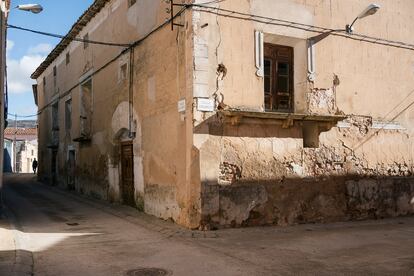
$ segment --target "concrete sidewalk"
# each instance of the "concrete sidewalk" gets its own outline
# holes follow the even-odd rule
[[[20,231],[16,229],[17,223],[15,220],[14,215],[5,207],[0,209],[0,275],[15,276],[28,276],[33,274],[33,256],[32,252],[26,251],[21,249],[21,237]]]
[[[16,251],[14,233],[11,229],[11,225],[5,214],[5,210],[0,208],[0,275],[12,275],[14,269],[14,265],[16,261]]]

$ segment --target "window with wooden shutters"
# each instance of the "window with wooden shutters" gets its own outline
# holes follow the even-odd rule
[[[81,84],[80,111],[80,136],[84,138],[87,138],[91,136],[92,116],[92,79],[88,79]]]
[[[291,47],[269,44],[264,44],[264,85],[265,107],[266,111],[293,112],[293,100],[294,96],[293,85],[293,48]]]

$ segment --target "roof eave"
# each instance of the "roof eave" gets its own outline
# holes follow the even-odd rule
[[[93,4],[82,14],[66,35],[49,54],[46,58],[37,68],[31,75],[31,79],[37,79],[50,65],[67,47],[73,40],[72,38],[76,37],[83,29],[95,16],[95,15],[99,13],[110,0],[95,0]]]

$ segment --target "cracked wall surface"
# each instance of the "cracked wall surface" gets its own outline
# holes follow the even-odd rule
[[[204,199],[202,207],[204,228],[226,226],[230,227],[269,224],[285,225],[309,222],[319,222],[371,218],[380,218],[414,213],[414,206],[409,203],[414,196],[413,142],[406,133],[397,131],[378,131],[371,128],[371,119],[352,117],[347,121],[352,122],[350,127],[345,129],[335,128],[329,132],[322,134],[320,147],[314,149],[304,148],[301,139],[286,138],[226,137],[211,136],[200,146],[201,168],[209,168],[201,172]]]
[[[57,173],[53,175],[53,150],[49,144],[52,133],[50,124],[51,120],[47,107],[39,116],[40,165],[39,176],[43,181],[72,189],[89,196],[118,203],[128,203],[139,210],[164,219],[170,219],[188,227],[199,224],[198,204],[199,200],[198,186],[189,184],[190,175],[186,171],[191,162],[191,151],[192,147],[190,131],[192,127],[191,113],[193,68],[192,64],[193,42],[191,23],[187,28],[176,28],[175,33],[163,22],[171,16],[165,10],[171,6],[166,1],[140,0],[130,7],[127,0],[111,0],[82,29],[79,36],[89,35],[90,39],[130,43],[145,38],[134,50],[134,54],[119,47],[104,47],[91,44],[84,48],[81,43],[73,42],[52,63],[37,80],[39,87],[39,110],[51,102],[59,102],[59,130],[54,132],[58,137],[56,145],[52,145],[56,150],[56,163]],[[79,108],[81,101],[79,87],[70,88],[87,78],[92,77],[91,117],[91,137],[82,141],[76,140],[81,125]],[[123,193],[130,188],[123,187],[122,147],[125,143],[132,144],[133,176],[132,203]],[[72,101],[71,129],[65,127],[65,102]],[[176,23],[191,22],[193,14],[189,11],[174,19]],[[48,84],[53,83],[53,66],[57,69],[56,88],[61,92],[56,92],[53,86],[43,83],[44,76]],[[75,167],[72,171],[68,165],[69,152],[75,152]],[[183,99],[188,103],[183,113],[177,112],[177,102]],[[160,29],[147,37],[148,33],[159,25]],[[70,52],[70,63],[66,64],[65,55]],[[175,8],[174,13],[178,12],[179,8]]]
[[[313,46],[313,76],[309,79],[304,69],[308,66],[306,40],[313,35],[304,30],[246,20],[241,22],[230,17],[217,17],[213,14],[199,13],[197,17],[196,41],[207,42],[209,66],[202,69],[209,74],[204,76],[203,97],[219,98],[218,108],[234,111],[264,111],[263,79],[256,75],[255,56],[255,31],[263,33],[265,42],[292,47],[294,51],[294,112],[309,115],[344,115],[346,119],[330,130],[311,123],[305,126],[305,122],[293,123],[257,119],[250,122],[236,119],[228,124],[217,122],[214,115],[194,109],[194,145],[198,150],[200,166],[202,229],[268,224],[285,225],[299,223],[347,220],[413,214],[414,179],[414,113],[412,107],[414,100],[412,70],[413,59],[409,52],[397,49],[384,47],[334,36],[328,36]],[[279,1],[265,0],[229,1],[213,4],[221,8],[320,26],[339,26],[358,9],[362,10],[365,6],[359,1],[323,1],[287,0]],[[381,17],[376,18],[378,24],[366,26],[360,30],[379,36],[388,36],[387,31],[379,26],[391,24],[395,30],[394,37],[405,41],[413,26],[406,11],[394,22],[394,9],[381,10]],[[226,66],[226,76],[219,79],[216,69],[220,65]],[[413,3],[401,3],[396,8],[400,11],[414,8]],[[315,132],[317,143],[305,143]],[[397,56],[408,63],[397,65],[394,60]],[[380,5],[390,8],[391,1],[383,0]],[[386,68],[392,65],[397,69],[390,72]]]
[[[66,186],[68,179],[68,151],[76,151],[76,182],[74,187],[77,191],[114,202],[122,202],[120,151],[122,142],[133,142],[135,206],[139,209],[164,219],[171,219],[190,228],[210,229],[221,226],[232,227],[268,224],[285,225],[297,223],[332,221],[365,218],[377,218],[412,213],[413,184],[413,157],[414,113],[412,107],[414,100],[412,69],[414,59],[410,52],[330,35],[315,46],[315,70],[312,81],[308,77],[307,39],[312,35],[305,30],[220,16],[192,9],[175,18],[174,32],[166,25],[136,47],[133,62],[134,67],[132,97],[128,82],[131,67],[129,54],[125,54],[94,76],[94,115],[91,141],[83,143],[73,142],[74,133],[63,134],[64,102],[71,99],[73,108],[80,105],[79,90],[70,88],[120,52],[111,47],[83,49],[79,43],[71,43],[67,49],[71,55],[71,65],[67,67],[63,53],[43,74],[51,84],[52,66],[57,65],[59,92],[43,84],[43,76],[39,76],[39,108],[50,102],[59,102],[60,131],[57,164],[59,185]],[[229,124],[221,122],[215,111],[235,111],[264,112],[264,81],[256,74],[255,31],[264,33],[264,42],[288,46],[294,48],[294,113],[304,116],[313,115],[316,121],[265,119],[247,122],[236,118]],[[279,0],[226,0],[211,4],[221,8],[323,26],[339,26],[364,6],[360,1]],[[104,42],[109,36],[128,42],[141,38],[156,26],[166,21],[168,2],[146,0],[129,9],[125,0],[113,0],[79,33]],[[361,30],[383,37],[389,37],[388,30],[393,28],[395,39],[411,39],[414,27],[410,12],[414,7],[413,3],[400,1],[389,9],[382,9],[377,24],[367,24]],[[53,146],[48,144],[53,135],[49,111],[39,114],[39,174],[45,181],[54,182],[51,171]],[[210,111],[199,110],[199,100],[211,101]],[[331,129],[335,115],[343,115],[348,118]],[[79,120],[73,120],[73,129],[79,129]],[[380,4],[389,5],[392,0],[382,0]],[[306,136],[311,136],[310,143],[304,143]],[[322,118],[330,122],[317,123]],[[80,115],[74,111],[73,119]],[[65,91],[71,92],[59,97]]]

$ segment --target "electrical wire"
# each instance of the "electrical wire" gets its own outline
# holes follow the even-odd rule
[[[200,5],[207,5],[221,3],[226,1],[228,0],[213,0],[215,1],[203,2],[205,3],[200,3]]]
[[[89,77],[91,77],[97,74],[106,68],[126,53],[143,42],[152,35],[171,23],[171,22],[182,14],[188,8],[184,7],[171,18],[167,20],[166,21],[155,28],[150,32],[140,39],[131,44],[128,48],[124,49],[117,55],[110,60],[95,71],[90,74]],[[77,87],[82,84],[79,82],[75,84],[70,88],[61,94],[60,94],[58,98],[48,103],[44,106],[38,109],[38,111],[37,115],[39,115],[47,108],[68,95]]]
[[[50,33],[31,29],[26,28],[13,25],[7,24],[7,28],[11,29],[15,29],[33,33],[51,37],[59,38],[63,39],[67,38],[71,40],[86,43],[101,45],[107,46],[120,47],[130,47],[130,44],[125,44],[106,42],[98,41],[80,38],[75,37],[71,37],[67,35],[63,35]]]
[[[346,33],[345,29],[335,29],[306,24],[292,21],[246,13],[236,11],[232,10],[198,4],[175,4],[173,5],[191,8],[200,12],[210,13],[219,16],[242,20],[247,21],[251,21],[268,25],[273,25],[287,27],[320,34],[329,33],[334,36],[338,36],[363,42],[410,50],[414,50],[414,44],[407,43],[399,41],[395,41],[356,33],[350,34]]]
[[[19,115],[15,114],[7,113],[8,115],[19,118],[28,118],[37,117],[38,115],[39,114],[27,115]]]
[[[211,13],[215,15],[237,19],[252,21],[260,23],[281,26],[298,29],[314,33],[324,34],[324,33],[328,32],[332,35],[365,42],[404,49],[410,50],[414,50],[414,44],[397,41],[388,40],[380,38],[372,37],[355,33],[351,35],[344,33],[346,30],[338,29],[334,29],[285,20],[251,14],[215,7],[206,6],[206,4],[212,4],[227,1],[225,0],[214,0],[216,1],[205,2],[205,4],[174,4],[174,6],[181,6],[182,8],[178,13],[154,29],[149,33],[140,39],[129,45],[117,55],[91,74],[91,76],[95,75],[110,65],[132,48],[137,46],[153,34],[172,22],[176,18],[188,9],[193,8],[198,11],[202,12]],[[74,89],[82,83],[77,83],[65,92],[59,95],[58,100],[62,99],[70,93]],[[38,109],[37,115],[41,114],[49,106],[56,102],[55,100]],[[27,29],[27,31],[32,31],[36,33],[50,35],[46,33]],[[117,44],[120,45],[126,46],[126,44]]]

